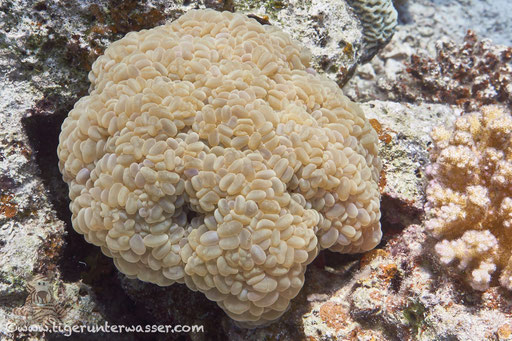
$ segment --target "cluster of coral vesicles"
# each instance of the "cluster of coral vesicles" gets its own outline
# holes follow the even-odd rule
[[[481,111],[464,115],[457,119],[452,130],[439,127],[433,130],[432,137],[435,145],[432,152],[432,165],[428,172],[432,178],[427,189],[428,202],[426,208],[430,218],[425,224],[437,238],[443,239],[434,247],[442,263],[457,265],[459,269],[467,274],[469,282],[474,289],[481,290],[487,289],[494,279],[498,279],[502,286],[512,290],[512,260],[511,256],[512,230],[512,117],[509,111],[497,106],[485,106]]]
[[[285,34],[274,27],[262,25],[239,14],[207,10],[190,12],[168,25],[132,33],[112,44],[94,64],[89,76],[91,83],[90,95],[79,100],[63,124],[58,153],[64,180],[69,184],[73,227],[114,260],[117,267],[129,277],[164,285],[180,282],[214,300],[234,319],[256,326],[281,316],[303,285],[305,268],[322,248],[348,253],[368,250],[377,245],[381,238],[378,181],[380,162],[377,156],[377,135],[358,107],[344,96],[336,84],[308,69],[309,55]]]
[[[458,46],[452,42],[443,42],[437,45],[438,53],[436,58],[421,57],[417,55],[413,55],[407,69],[408,73],[407,77],[401,77],[400,82],[394,86],[394,90],[403,100],[424,100],[428,102],[434,102],[454,104],[458,105],[469,111],[477,110],[482,105],[502,103],[510,106],[512,102],[512,69],[510,63],[512,59],[512,48],[495,46],[488,40],[478,40],[476,36],[472,31],[468,31],[463,44]]]

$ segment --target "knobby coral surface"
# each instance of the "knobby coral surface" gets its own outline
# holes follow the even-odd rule
[[[303,285],[306,265],[324,248],[346,253],[361,252],[374,248],[381,239],[378,180],[381,165],[377,155],[377,136],[358,106],[348,100],[335,83],[308,69],[310,56],[284,33],[238,14],[208,10],[189,12],[171,24],[132,33],[111,45],[92,67],[90,95],[80,99],[63,123],[58,152],[63,179],[68,183],[74,229],[112,258],[120,271],[130,277],[164,286],[179,282],[217,302],[234,319],[254,326],[265,323],[281,316]]]
[[[351,5],[358,16],[363,27],[364,40],[366,47],[368,50],[361,59],[362,62],[367,62],[377,53],[379,49],[391,39],[394,33],[397,22],[397,12],[394,7],[392,0],[348,0],[349,4]]]
[[[471,286],[477,290],[486,290],[491,283],[493,273],[502,271],[499,280],[502,286],[512,290],[512,255],[510,249],[512,238],[510,231],[512,227],[512,117],[509,111],[496,106],[485,106],[481,111],[464,115],[457,119],[453,131],[440,126],[433,130],[432,137],[435,145],[432,152],[433,163],[429,172],[432,178],[427,189],[427,213],[431,215],[426,225],[436,237],[443,239],[434,247],[443,264],[458,263],[458,268],[467,272]]]

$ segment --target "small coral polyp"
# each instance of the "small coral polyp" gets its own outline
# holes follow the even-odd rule
[[[308,53],[277,28],[260,24],[239,14],[194,9],[168,25],[131,33],[113,43],[95,63],[89,76],[91,83],[90,94],[78,101],[63,123],[58,152],[60,169],[69,187],[73,228],[89,242],[98,246],[126,276],[165,286],[179,282],[217,302],[229,316],[250,326],[265,324],[280,317],[303,286],[306,266],[324,248],[345,253],[363,252],[376,246],[381,239],[378,180],[381,165],[377,153],[377,136],[359,107],[347,99],[335,83],[308,69],[310,58]]]
[[[512,117],[509,111],[497,106],[485,106],[479,112],[466,114],[457,119],[452,130],[441,127],[435,128],[432,133],[434,144],[431,156],[433,163],[428,171],[432,179],[427,188],[427,200],[426,209],[431,218],[425,224],[437,238],[443,239],[434,248],[443,264],[456,263],[459,269],[468,273],[469,284],[476,290],[487,290],[491,284],[494,276],[504,288],[512,290],[512,254],[510,246],[512,241]]]

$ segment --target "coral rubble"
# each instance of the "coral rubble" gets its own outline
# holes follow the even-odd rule
[[[472,31],[468,32],[461,47],[450,41],[440,42],[437,46],[438,51],[436,58],[423,57],[418,55],[413,55],[407,68],[407,74],[401,77],[394,85],[392,91],[396,93],[398,99],[409,101],[422,101],[438,103],[456,104],[468,111],[476,110],[482,105],[501,103],[512,106],[512,68],[510,64],[512,57],[512,48],[496,46],[487,40],[478,40],[476,36]]]

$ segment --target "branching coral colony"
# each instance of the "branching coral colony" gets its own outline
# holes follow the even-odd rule
[[[426,224],[433,234],[442,240],[436,245],[435,249],[442,263],[456,263],[459,269],[467,272],[470,285],[477,290],[485,290],[490,286],[493,273],[500,273],[499,281],[502,286],[512,291],[512,260],[510,248],[512,241],[512,147],[512,117],[509,111],[496,106],[482,107],[481,112],[468,114],[457,119],[453,131],[440,127],[434,129],[432,135],[434,146],[432,153],[432,165],[429,171],[432,178],[427,189],[427,213],[431,215]]]
[[[179,282],[217,302],[229,316],[250,326],[261,325],[281,316],[304,284],[304,270],[322,248],[350,254],[365,251],[376,246],[381,239],[378,180],[381,165],[377,153],[377,135],[358,106],[348,100],[335,83],[308,69],[309,55],[279,29],[233,13],[198,10],[189,12],[171,24],[128,34],[122,39],[113,43],[95,63],[89,76],[91,82],[90,95],[80,99],[63,123],[58,150],[59,164],[64,179],[69,185],[73,227],[89,242],[101,247],[104,254],[113,258],[118,269],[129,277],[164,286]]]

